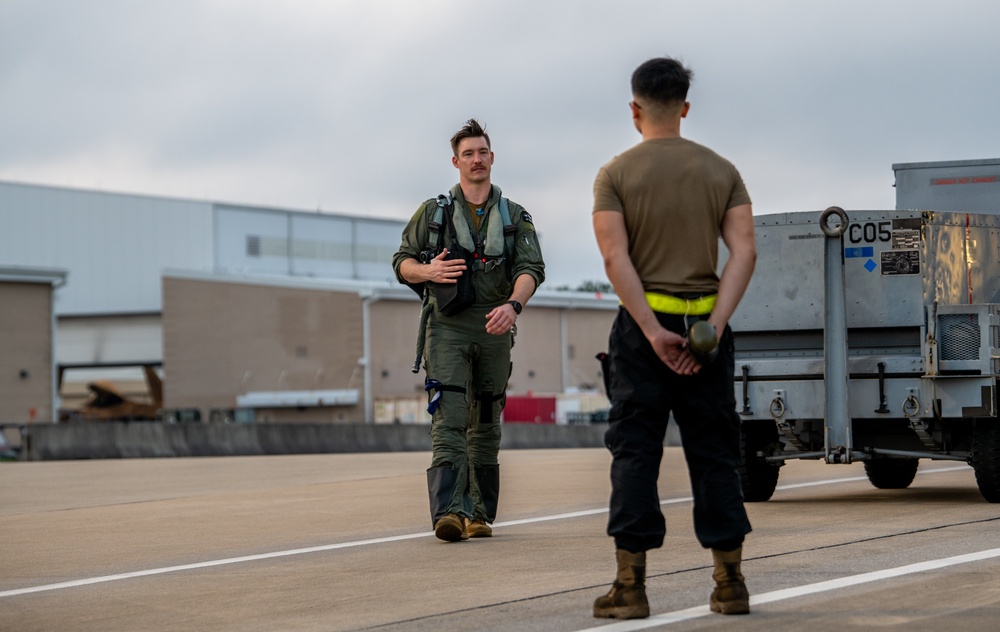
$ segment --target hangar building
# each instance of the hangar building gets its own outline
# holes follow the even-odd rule
[[[43,409],[50,418],[58,407],[78,404],[87,394],[87,383],[99,378],[113,381],[127,396],[147,397],[140,366],[156,366],[163,377],[163,407],[169,411],[186,411],[202,417],[240,417],[266,421],[421,421],[422,376],[411,373],[419,307],[416,295],[395,281],[390,264],[405,221],[7,182],[0,182],[0,266],[60,271],[52,302],[53,402]],[[601,376],[594,355],[602,350],[618,302],[614,298],[542,288],[520,318],[510,393],[601,392]],[[18,371],[10,357],[0,357],[3,374]],[[0,421],[21,422],[26,414],[16,409],[0,413],[14,418]],[[21,387],[24,383],[0,381],[4,391]],[[14,328],[4,332],[7,342],[17,336]]]

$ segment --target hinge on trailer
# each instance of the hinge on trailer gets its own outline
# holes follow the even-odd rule
[[[749,406],[749,373],[750,369],[749,365],[742,365],[742,379],[743,401],[743,408],[740,412],[740,415],[749,416],[753,414]]]
[[[924,446],[930,449],[940,449],[941,446],[935,441],[928,431],[928,423],[921,419],[912,417],[909,420],[909,427],[913,430]]]
[[[907,418],[909,427],[911,428],[925,447],[932,449],[940,449],[941,445],[935,441],[929,431],[929,424],[921,418],[917,416],[920,410],[920,406],[917,389],[913,388],[907,388],[908,394],[903,404],[902,409],[904,416]]]
[[[795,434],[793,429],[795,422],[793,421],[781,419],[782,420],[776,420],[777,427],[783,438],[796,449],[803,452],[809,450],[809,446],[807,445]]]

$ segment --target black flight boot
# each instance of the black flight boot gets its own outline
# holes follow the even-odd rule
[[[458,477],[457,469],[450,464],[429,468],[427,472],[428,491],[433,527],[436,537],[442,540],[453,542],[464,540],[468,538],[465,528],[465,524],[462,516],[448,512],[451,501],[455,494]]]
[[[479,492],[487,514],[485,518],[476,516],[467,525],[466,529],[469,537],[492,537],[491,523],[495,520],[497,512],[500,483],[499,470],[499,465],[475,466],[474,471]]]

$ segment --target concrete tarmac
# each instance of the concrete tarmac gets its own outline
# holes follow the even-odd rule
[[[500,514],[493,538],[445,544],[431,534],[424,472],[431,458],[427,452],[0,463],[0,631],[210,630],[530,630],[737,629],[741,630],[1000,629],[1000,507],[981,500],[971,468],[952,463],[923,461],[916,480],[907,490],[877,490],[866,481],[862,465],[836,466],[794,461],[784,467],[773,500],[747,505],[754,528],[746,543],[744,570],[753,599],[751,616],[728,617],[707,613],[712,561],[693,537],[689,483],[681,449],[667,447],[659,484],[669,532],[664,547],[649,553],[648,590],[653,618],[623,623],[591,618],[591,601],[607,590],[614,573],[614,545],[605,533],[610,457],[605,449],[507,450],[501,453],[502,484]]]

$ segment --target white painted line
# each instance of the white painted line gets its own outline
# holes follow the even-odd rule
[[[608,508],[601,508],[599,509],[583,510],[581,511],[522,519],[498,522],[492,524],[496,527],[502,527],[519,525],[566,519],[604,514],[608,512]],[[682,502],[690,498],[660,502],[663,504],[670,502]]]
[[[497,522],[492,525],[496,527],[503,527],[544,522],[549,521],[566,519],[604,514],[608,513],[608,507],[546,516],[542,516],[525,519]],[[678,504],[693,501],[692,496],[675,498],[660,501],[660,505]]]
[[[848,482],[868,481],[867,476],[859,476],[834,479],[829,479],[817,481],[776,486],[776,490],[787,490],[843,483]],[[956,471],[963,470],[972,470],[971,466],[965,465],[926,469],[924,470],[918,470],[917,475],[922,475]]]
[[[951,566],[1000,557],[1000,548],[945,558],[830,580],[788,589],[774,591],[751,597],[750,604],[755,607],[765,604],[897,577],[944,568]],[[626,632],[664,626],[674,623],[711,615],[709,607],[705,605],[652,616],[646,619],[625,621],[584,629],[577,632]]]
[[[214,560],[175,566],[157,568],[69,581],[12,590],[0,591],[0,598],[32,593],[69,588],[134,578],[248,562],[370,545],[387,543],[432,536],[433,532],[418,533],[326,545]]]
[[[162,574],[299,555],[372,545],[396,542],[433,536],[433,531],[409,534],[281,551],[201,562],[189,564],[157,568],[42,585],[4,591],[0,591],[0,598],[10,597],[33,593],[64,589]],[[497,527],[513,526],[596,515],[608,512],[607,508],[566,513],[493,523]],[[777,490],[867,480],[866,477],[850,477],[841,479],[835,479],[783,486],[778,486]],[[662,505],[691,502],[691,496],[660,501]],[[967,469],[967,466],[928,470],[920,473],[930,473],[952,471],[958,469]]]

